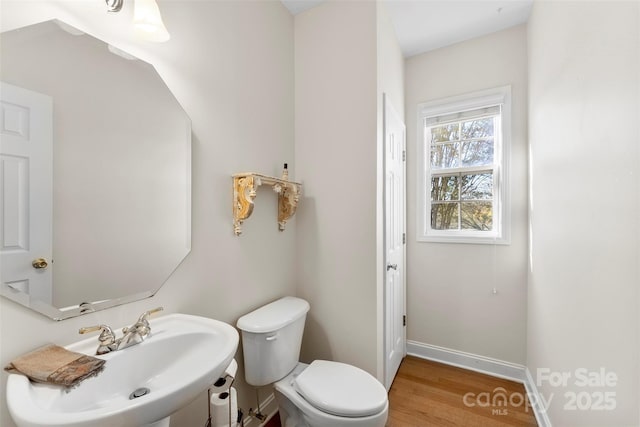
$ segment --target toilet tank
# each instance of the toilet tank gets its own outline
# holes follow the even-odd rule
[[[263,386],[282,379],[295,368],[298,363],[306,315],[310,307],[307,301],[293,297],[284,297],[242,316],[237,323],[237,327],[241,330],[244,358],[245,379],[248,384],[255,386]]]

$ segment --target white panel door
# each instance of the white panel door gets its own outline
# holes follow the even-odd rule
[[[385,325],[385,387],[390,388],[402,360],[406,354],[405,311],[405,128],[404,124],[386,96],[384,96],[384,158],[385,180],[384,195],[385,213],[384,230],[385,244],[385,285],[384,289]]]
[[[51,97],[0,81],[0,197],[0,284],[3,294],[11,298],[30,301],[35,300],[52,303],[52,139],[52,101]],[[43,263],[33,263],[40,258],[44,259],[47,265]]]

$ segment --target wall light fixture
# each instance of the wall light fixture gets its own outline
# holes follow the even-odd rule
[[[163,42],[170,40],[170,35],[164,24],[157,4],[155,0],[134,0],[134,13],[133,24],[136,34],[146,41]],[[108,12],[119,12],[122,8],[124,0],[105,0]]]

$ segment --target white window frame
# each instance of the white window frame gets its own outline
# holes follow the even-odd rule
[[[511,86],[500,87],[418,104],[417,119],[418,126],[417,137],[418,168],[417,173],[417,242],[467,243],[480,244],[510,244],[510,224],[511,220],[509,167],[510,163],[511,128]],[[493,176],[494,194],[493,231],[463,230],[431,230],[431,191],[430,142],[426,141],[426,129],[425,122],[427,118],[479,109],[497,105],[501,105],[500,124],[500,136],[494,139],[494,155]]]

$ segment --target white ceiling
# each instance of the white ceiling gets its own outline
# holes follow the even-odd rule
[[[533,0],[381,0],[385,4],[395,28],[398,41],[406,58],[414,55],[525,23],[528,18]],[[294,15],[321,4],[324,0],[280,0]]]
[[[326,0],[280,0],[290,12],[294,15],[314,7]]]

